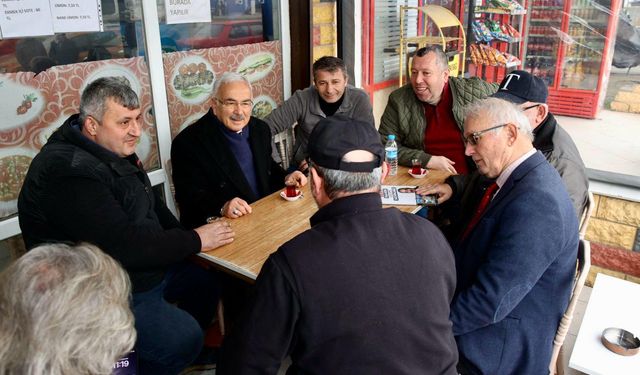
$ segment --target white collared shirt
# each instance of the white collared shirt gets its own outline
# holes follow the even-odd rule
[[[526,160],[530,157],[534,155],[537,151],[534,147],[531,150],[524,154],[509,165],[505,169],[497,178],[496,183],[499,189],[494,195],[495,198],[501,188],[510,176],[514,170]]]

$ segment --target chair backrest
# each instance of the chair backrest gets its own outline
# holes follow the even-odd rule
[[[552,355],[549,367],[550,374],[562,373],[562,370],[557,368],[558,360],[562,346],[572,321],[575,308],[582,289],[588,275],[591,263],[590,258],[590,242],[584,239],[580,239],[578,248],[576,274],[575,275],[573,288],[570,300],[559,324],[553,343],[553,348]]]
[[[581,239],[584,239],[586,234],[587,229],[592,212],[594,208],[595,204],[593,193],[588,192],[588,200],[586,205],[583,210],[580,220],[579,225],[579,234]]]
[[[282,132],[274,135],[273,138],[275,149],[273,155],[274,160],[279,160],[275,157],[279,155],[283,169],[287,170],[289,166],[292,157],[293,147],[295,140],[295,135],[291,127],[290,128]]]

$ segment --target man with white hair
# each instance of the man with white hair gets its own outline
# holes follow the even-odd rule
[[[93,245],[84,243],[76,246],[61,244],[45,244],[32,249],[13,263],[0,274],[0,374],[49,375],[76,374],[110,374],[117,360],[133,348],[136,338],[133,315],[129,307],[131,292],[129,277],[118,262]]]
[[[272,159],[271,134],[268,125],[261,120],[251,116],[253,100],[251,84],[245,77],[233,72],[226,72],[214,84],[211,102],[211,109],[202,117],[184,130],[174,139],[171,152],[176,198],[180,211],[180,219],[183,225],[190,228],[199,226],[207,222],[207,218],[218,216],[234,219],[252,213],[251,203],[283,187],[286,179],[300,186],[306,184],[306,178],[301,172],[296,171],[287,176],[284,170]]]
[[[533,130],[534,138],[533,144],[535,148],[541,151],[551,165],[555,167],[563,180],[574,205],[578,217],[580,217],[588,200],[588,183],[584,163],[576,146],[570,136],[557,122],[546,103],[548,94],[547,85],[542,79],[522,70],[515,70],[505,76],[498,91],[491,96],[503,99],[519,106],[528,119]]]
[[[420,192],[438,194],[441,202],[462,196],[463,218],[457,236],[453,241],[457,273],[456,295],[451,307],[451,318],[460,356],[459,371],[463,374],[547,374],[555,332],[568,302],[575,268],[578,243],[578,226],[571,200],[558,173],[532,145],[533,136],[529,121],[518,107],[501,99],[491,98],[474,103],[467,108],[464,130],[465,154],[473,158],[479,173],[457,183],[441,184]]]
[[[379,185],[388,168],[383,163],[384,151],[377,132],[370,123],[333,115],[317,123],[309,138],[309,156],[311,191],[319,209],[310,219],[311,228],[280,247],[265,263],[256,282],[255,298],[242,324],[226,338],[218,368],[219,374],[276,374],[282,361],[290,355],[293,363],[286,374],[456,374],[457,355],[449,318],[449,306],[455,286],[453,256],[442,234],[429,221],[393,208],[382,209]]]

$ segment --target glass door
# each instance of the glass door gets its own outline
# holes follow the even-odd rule
[[[577,0],[572,3],[568,16],[568,28],[567,33],[563,35],[564,55],[561,64],[560,87],[565,88],[592,91],[597,90],[601,67],[605,48],[608,23],[611,13],[611,0]]]
[[[555,86],[555,80],[558,56],[562,32],[562,20],[563,16],[564,0],[533,0],[530,14],[528,38],[524,69],[541,78],[546,82],[548,86]]]

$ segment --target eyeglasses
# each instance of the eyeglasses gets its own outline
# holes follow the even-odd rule
[[[522,110],[523,112],[533,108],[539,107],[541,104],[539,103],[538,103],[522,108]]]
[[[216,98],[216,101],[222,105],[223,106],[229,108],[235,108],[239,106],[242,109],[250,109],[253,105],[254,103],[250,100],[246,100],[239,102],[235,100],[231,99],[219,100],[221,99]]]
[[[478,142],[484,133],[501,128],[509,124],[502,124],[500,125],[494,126],[490,128],[475,132],[467,136],[462,135],[462,139],[465,145],[470,144],[474,146],[475,146],[479,143]]]

